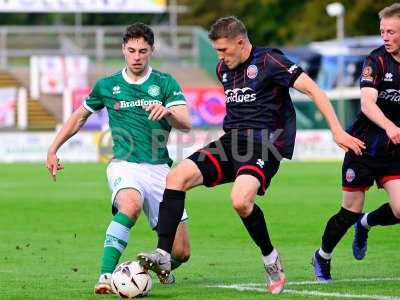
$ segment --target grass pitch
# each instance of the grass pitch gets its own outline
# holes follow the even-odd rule
[[[288,282],[285,293],[275,296],[267,294],[264,285],[264,272],[258,250],[248,236],[240,220],[231,207],[229,198],[230,184],[211,189],[195,188],[187,194],[187,208],[190,218],[189,228],[192,245],[191,260],[176,271],[178,284],[162,287],[153,276],[153,287],[149,299],[216,299],[220,300],[247,299],[400,299],[399,227],[374,228],[370,235],[367,257],[362,261],[353,260],[351,250],[352,228],[336,249],[333,260],[332,275],[335,281],[328,285],[315,285],[310,261],[312,253],[319,247],[323,229],[328,218],[339,209],[341,195],[340,182],[340,163],[311,163],[292,162],[282,164],[281,168],[264,197],[258,198],[257,202],[263,209],[273,243],[281,253]],[[43,164],[12,164],[0,166],[0,299],[118,299],[114,296],[94,296],[92,290],[98,276],[104,233],[111,217],[110,196],[106,182],[105,164],[68,164],[56,183],[52,181]],[[121,261],[133,259],[139,251],[152,250],[156,244],[156,236],[148,227],[146,218],[142,215],[132,232],[130,243]],[[366,209],[373,209],[385,201],[385,192],[373,188],[367,194]]]

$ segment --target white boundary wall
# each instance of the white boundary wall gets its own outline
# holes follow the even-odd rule
[[[0,134],[0,162],[44,162],[47,154],[47,150],[56,133],[46,132],[5,132]],[[343,158],[344,152],[333,141],[331,134],[328,130],[301,130],[297,134],[295,151],[293,160],[339,160]],[[98,142],[100,137],[103,136],[100,132],[80,132],[60,148],[59,155],[60,159],[69,162],[99,162],[99,155]],[[221,130],[204,131],[200,130],[194,130],[189,134],[177,134],[175,131],[171,133],[169,147],[170,155],[175,160],[180,160],[186,157],[209,142],[217,138],[222,134]]]
[[[47,150],[55,135],[54,133],[38,133],[18,132],[10,133],[0,133],[0,162],[4,162],[8,163],[15,162],[45,162],[47,155]],[[63,161],[76,162],[97,162],[98,160],[97,148],[94,134],[82,132],[76,135],[63,145],[59,152],[59,156]]]

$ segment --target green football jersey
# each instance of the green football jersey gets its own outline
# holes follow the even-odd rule
[[[171,127],[165,118],[159,121],[148,120],[149,113],[142,107],[154,103],[159,103],[168,108],[175,105],[182,105],[186,104],[186,100],[181,88],[175,79],[171,75],[149,68],[147,75],[137,82],[132,82],[126,74],[126,68],[113,75],[98,80],[91,92],[83,104],[85,108],[92,112],[100,111],[105,106],[108,112],[109,124],[112,134],[114,158],[131,162],[158,164],[166,163],[171,164],[171,160],[166,146]]]

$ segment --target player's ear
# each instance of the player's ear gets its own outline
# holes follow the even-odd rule
[[[245,45],[245,41],[243,37],[241,36],[240,35],[237,39],[237,45],[242,49],[243,49]]]

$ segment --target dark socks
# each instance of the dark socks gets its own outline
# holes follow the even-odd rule
[[[157,247],[169,253],[171,253],[174,240],[177,228],[180,221],[182,217],[184,209],[185,192],[181,191],[173,190],[169,189],[165,189],[163,197],[163,201],[160,203],[158,224],[157,226],[158,238],[158,243]]]
[[[375,210],[371,212],[367,215],[367,222],[369,226],[377,226],[375,225],[387,226],[396,224],[400,223],[400,219],[396,218],[388,202],[382,205],[382,206]]]
[[[352,212],[342,207],[341,208],[338,213],[330,218],[326,225],[324,233],[322,239],[322,250],[327,253],[332,253],[333,250],[338,243],[345,234],[350,227],[358,220],[361,214]]]
[[[247,230],[253,240],[261,250],[261,251],[264,256],[269,255],[273,251],[273,247],[271,243],[263,213],[261,209],[255,204],[253,210],[250,215],[246,217],[241,219]]]
[[[173,270],[179,267],[182,263],[180,260],[173,256],[171,256],[171,270]]]

